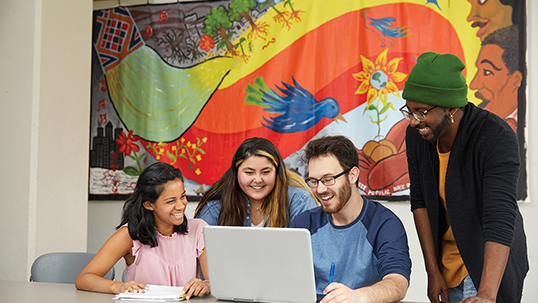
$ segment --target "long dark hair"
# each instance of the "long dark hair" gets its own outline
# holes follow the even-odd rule
[[[155,229],[153,212],[147,209],[142,205],[146,200],[154,204],[164,190],[166,184],[170,181],[178,179],[183,182],[183,177],[181,171],[168,164],[160,162],[156,162],[146,168],[139,177],[133,194],[128,198],[124,204],[121,222],[117,227],[118,229],[127,223],[130,236],[133,240],[137,240],[146,245],[153,247],[158,245]],[[187,219],[184,214],[184,219],[181,225],[174,226],[174,232],[182,234],[186,234],[188,230],[187,225]]]
[[[214,200],[219,200],[222,205],[218,220],[218,225],[235,226],[243,226],[247,213],[245,195],[239,185],[237,176],[239,166],[247,159],[252,156],[259,156],[266,157],[274,166],[276,170],[275,186],[271,192],[264,200],[261,207],[266,214],[266,226],[277,227],[288,227],[290,218],[290,210],[287,191],[288,185],[304,188],[311,191],[302,178],[293,172],[286,169],[283,161],[278,149],[274,146],[272,142],[264,138],[253,137],[246,140],[241,144],[235,153],[230,167],[217,182],[212,185],[203,196],[196,209],[195,218],[208,202]]]

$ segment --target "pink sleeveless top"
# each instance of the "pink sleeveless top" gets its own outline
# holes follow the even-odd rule
[[[135,257],[135,261],[130,266],[126,266],[125,273],[125,281],[136,281],[145,284],[150,284],[170,286],[183,286],[194,277],[199,278],[197,259],[203,252],[204,247],[203,228],[207,223],[200,219],[188,219],[188,233],[184,235],[176,233],[169,237],[162,235],[155,229],[158,242],[158,246],[152,248],[148,245],[144,245],[137,240],[133,241],[132,253]]]

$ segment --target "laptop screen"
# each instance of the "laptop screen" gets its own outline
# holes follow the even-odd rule
[[[222,300],[257,302],[280,302],[311,303],[316,302],[316,294],[310,235],[309,231],[305,229],[208,226],[203,229],[211,293],[216,298]]]

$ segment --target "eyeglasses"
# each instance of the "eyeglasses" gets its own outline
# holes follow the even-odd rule
[[[406,120],[411,120],[411,117],[413,117],[417,120],[421,122],[424,122],[426,119],[426,114],[437,106],[434,106],[428,109],[423,111],[419,111],[411,112],[407,110],[403,109],[408,105],[405,105],[400,108],[400,111]]]
[[[336,182],[336,178],[337,178],[349,172],[351,168],[350,168],[338,174],[333,176],[326,176],[322,178],[318,179],[314,178],[308,178],[306,181],[308,185],[312,188],[314,188],[318,187],[320,181],[324,186],[330,186],[335,184]]]

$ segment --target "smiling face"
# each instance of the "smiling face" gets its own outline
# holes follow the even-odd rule
[[[312,189],[315,194],[321,202],[322,210],[328,214],[334,214],[340,212],[346,205],[350,199],[352,194],[352,190],[351,183],[349,179],[349,174],[345,174],[335,179],[336,183],[330,186],[326,186],[319,182],[317,187]],[[337,158],[333,154],[310,159],[309,164],[309,177],[319,179],[324,177],[337,175],[344,171]]]
[[[184,220],[184,214],[187,204],[186,192],[184,187],[184,183],[179,179],[175,179],[166,183],[163,191],[157,200],[153,203],[147,201],[143,204],[145,208],[153,212],[155,225],[161,234],[169,236],[173,233],[173,226],[182,224]]]
[[[505,118],[514,112],[517,107],[518,97],[518,90],[522,79],[521,72],[517,71],[511,74],[502,58],[503,53],[503,49],[497,45],[491,44],[482,46],[476,62],[477,72],[470,84],[469,88],[476,91],[475,96],[485,102],[480,106],[504,118]]]
[[[430,143],[435,143],[439,139],[449,135],[452,131],[449,125],[450,121],[450,116],[446,113],[445,108],[437,107],[427,112],[425,121],[418,121],[413,115],[409,121],[411,126],[417,129],[424,139]],[[423,111],[431,108],[431,105],[416,102],[407,100],[406,105],[410,112]]]
[[[512,25],[512,15],[513,9],[511,6],[502,4],[499,0],[467,0],[471,5],[471,9],[467,19],[468,22],[472,22],[471,26],[474,28],[477,27],[479,28],[476,35],[478,37],[482,40],[488,35],[498,29]]]
[[[276,169],[272,162],[267,158],[263,156],[251,156],[242,162],[238,168],[237,176],[239,185],[242,190],[247,196],[251,202],[255,202],[257,204],[261,204],[274,188],[276,179]]]

